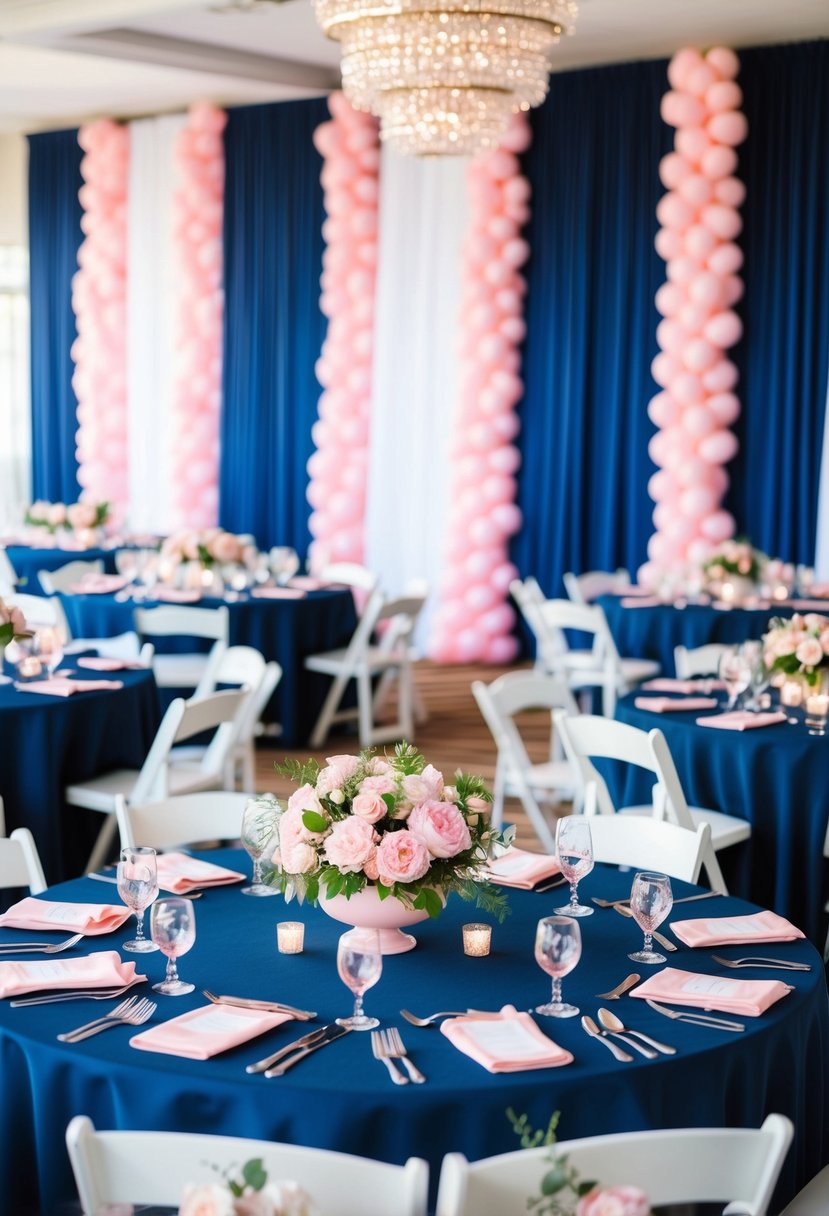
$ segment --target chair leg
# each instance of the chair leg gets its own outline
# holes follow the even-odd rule
[[[556,845],[555,838],[544,817],[542,810],[529,791],[519,794],[520,800],[545,851],[552,854],[556,854]]]
[[[315,749],[321,747],[326,739],[347,684],[349,678],[341,675],[334,679],[324,702],[310,739],[310,746]]]
[[[115,815],[107,813],[87,863],[85,873],[97,871],[106,861],[116,831],[117,823]]]
[[[409,742],[413,741],[415,732],[413,702],[412,673],[408,661],[404,659],[399,670],[398,686],[399,716],[403,738]]]
[[[367,672],[361,672],[356,676],[358,696],[359,739],[361,748],[370,747],[373,741],[373,719],[372,715],[373,701],[371,678]]]
[[[496,763],[495,775],[493,785],[493,801],[491,805],[491,812],[490,821],[492,827],[500,830],[503,820],[505,789],[505,777],[504,766],[499,757]]]
[[[241,762],[241,787],[242,791],[252,793],[255,791],[255,746],[253,740],[249,740],[243,746],[238,758]]]

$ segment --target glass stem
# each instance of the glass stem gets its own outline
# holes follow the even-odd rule
[[[145,940],[144,935],[144,920],[145,910],[143,909],[136,913],[137,928],[136,929],[136,940],[142,942]]]
[[[261,858],[255,857],[253,863],[252,885],[257,886],[262,885],[262,869]]]
[[[168,957],[165,980],[166,983],[177,983],[179,979],[175,957]]]
[[[364,1014],[363,1009],[363,997],[361,993],[355,996],[354,1009],[353,1017],[358,1020],[363,1018]]]
[[[560,1005],[562,1002],[561,987],[561,977],[555,977],[552,981],[552,995],[551,1000],[553,1005]]]
[[[578,905],[577,886],[577,881],[575,881],[570,883],[570,907],[575,909]]]
[[[646,952],[652,952],[652,934],[649,932],[645,932],[644,937],[644,941],[643,950]]]

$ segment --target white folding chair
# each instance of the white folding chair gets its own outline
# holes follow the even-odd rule
[[[472,682],[472,692],[497,747],[497,755],[491,820],[493,827],[500,827],[503,821],[504,797],[518,797],[544,849],[555,853],[554,833],[547,822],[542,805],[571,799],[577,784],[576,775],[563,754],[558,734],[553,731],[552,711],[558,708],[575,715],[578,711],[574,699],[565,684],[541,672],[509,672],[488,685],[480,681]],[[518,714],[534,710],[545,710],[550,729],[547,761],[532,764],[515,718]]]
[[[369,595],[377,588],[379,581],[379,576],[361,564],[354,562],[337,562],[330,563],[319,570],[317,575],[321,581],[334,584],[339,583],[363,592]]]
[[[0,837],[0,889],[27,887],[32,895],[42,893],[47,887],[41,863],[33,837],[29,830],[21,827],[14,830],[10,837]]]
[[[35,630],[39,628],[56,628],[65,642],[71,641],[71,631],[60,599],[56,596],[40,596],[15,592],[10,601],[23,612],[28,627]]]
[[[13,596],[18,578],[17,573],[4,547],[0,546],[0,596],[5,598]]]
[[[588,604],[604,594],[621,594],[631,586],[630,574],[626,568],[617,568],[615,572],[603,571],[592,571],[579,575],[569,571],[563,575],[563,581],[569,599],[575,603]]]
[[[543,673],[551,673],[562,656],[568,649],[566,638],[561,630],[548,628],[541,616],[540,609],[546,599],[535,577],[528,576],[523,580],[515,579],[510,584],[510,592],[536,644],[535,669]],[[585,651],[583,655],[591,656],[592,651]]]
[[[211,609],[176,605],[164,605],[152,608],[136,608],[134,614],[135,629],[142,641],[159,637],[201,638],[212,641],[211,655],[227,647],[229,635],[229,614],[226,605]],[[153,668],[157,684],[161,687],[181,689],[195,689],[204,673],[208,662],[208,653],[178,653],[174,654],[155,654]]]
[[[699,823],[694,830],[665,820],[636,818],[620,815],[592,815],[590,824],[594,861],[603,863],[665,873],[671,877],[691,883],[696,883],[706,856],[710,853],[711,832],[708,823]]]
[[[116,795],[116,815],[122,848],[129,846],[148,846],[161,850],[208,840],[239,840],[243,813],[249,799],[249,794],[230,791],[203,791],[139,805],[130,805],[122,795]]]
[[[46,595],[53,595],[70,590],[72,586],[79,583],[85,576],[104,574],[104,563],[102,559],[93,560],[73,560],[53,570],[38,570],[38,579],[41,587]]]
[[[717,643],[709,643],[696,648],[688,648],[678,644],[674,649],[674,659],[676,676],[681,679],[687,679],[699,675],[717,675],[719,663],[723,653],[731,649],[729,645]]]
[[[138,636],[134,631],[128,631],[111,638],[77,638],[63,648],[65,655],[76,654],[89,649],[96,649],[100,657],[139,661],[141,665],[148,668],[152,666],[155,649],[151,642],[140,643]]]
[[[691,1128],[623,1133],[560,1142],[555,1148],[582,1179],[599,1179],[603,1187],[634,1185],[645,1191],[653,1207],[671,1204],[709,1203],[724,1204],[723,1216],[765,1216],[793,1134],[793,1124],[783,1115],[769,1114],[759,1129],[727,1128]],[[442,1164],[435,1216],[501,1216],[524,1209],[527,1196],[539,1190],[542,1177],[550,1168],[550,1149],[541,1147],[513,1152],[470,1163],[460,1153],[447,1154]]]
[[[795,1196],[782,1212],[780,1216],[826,1216],[829,1211],[829,1165],[827,1165]]]
[[[694,831],[698,823],[707,822],[711,830],[711,844],[703,864],[712,888],[725,892],[726,887],[716,856],[717,851],[748,839],[751,834],[751,825],[747,820],[710,809],[688,806],[669,747],[662,732],[657,729],[646,732],[630,725],[599,716],[583,715],[573,719],[558,711],[555,716],[556,729],[560,730],[564,749],[578,774],[586,804],[600,814],[614,814],[616,810],[604,780],[592,762],[594,756],[629,763],[653,773],[656,778],[652,804],[621,808],[619,814],[667,819]]]
[[[167,1132],[97,1131],[87,1116],[76,1116],[67,1127],[66,1141],[84,1216],[93,1216],[108,1205],[127,1204],[178,1206],[185,1184],[216,1183],[216,1171],[232,1176],[246,1159],[260,1158],[271,1182],[295,1182],[309,1193],[320,1212],[330,1216],[427,1216],[428,1165],[422,1159],[410,1158],[403,1167],[327,1150],[224,1136]]]
[[[360,747],[400,739],[413,740],[415,727],[410,645],[411,637],[424,601],[422,595],[386,600],[381,591],[375,590],[371,595],[348,647],[306,657],[305,668],[332,677],[332,683],[311,737],[311,748],[321,747],[333,723],[358,718]],[[372,680],[393,669],[397,672],[398,719],[395,723],[374,724],[375,707]],[[352,679],[357,684],[357,708],[339,709],[346,687]],[[372,640],[375,629],[384,623],[389,622],[377,643]]]
[[[111,771],[84,783],[67,787],[64,796],[67,803],[103,813],[106,817],[87,865],[87,872],[96,869],[104,862],[116,828],[116,796],[121,795],[129,802],[141,803],[159,800],[170,795],[222,789],[225,765],[236,740],[239,721],[251,691],[246,687],[187,701],[175,699],[168,708],[146,758],[140,770],[122,769]],[[215,735],[200,760],[171,763],[172,746],[208,730],[215,730]]]

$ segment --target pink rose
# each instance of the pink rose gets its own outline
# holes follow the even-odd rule
[[[279,845],[280,863],[287,872],[297,874],[308,873],[316,868],[318,859],[312,841],[320,841],[323,837],[310,834],[302,822],[302,811],[298,808],[286,810],[279,822]]]
[[[73,529],[84,529],[94,527],[97,516],[97,511],[96,507],[88,503],[78,502],[69,507],[66,513],[68,521]]]
[[[55,503],[49,507],[47,515],[47,522],[52,527],[62,526],[66,519],[66,508],[64,504],[60,503]]]
[[[345,755],[327,757],[327,767],[322,769],[317,779],[315,788],[321,797],[333,790],[342,786],[355,774],[358,764],[356,757]]]
[[[431,863],[429,853],[424,844],[409,831],[404,829],[399,831],[389,832],[383,837],[377,850],[376,860],[380,878],[384,885],[391,885],[395,882],[412,882],[421,878],[427,873]]]
[[[377,848],[373,847],[369,856],[366,860],[363,867],[363,872],[371,882],[376,882],[379,877],[379,870],[377,862]]]
[[[407,776],[403,779],[402,786],[405,797],[414,805],[430,800],[440,800],[443,789],[443,775],[431,765],[427,765],[421,774],[414,774]]]
[[[630,1186],[617,1186],[603,1189],[596,1188],[580,1199],[576,1209],[576,1216],[650,1216],[650,1205],[647,1195],[638,1188]]]
[[[386,793],[396,794],[397,790],[397,785],[393,778],[387,774],[381,774],[366,777],[360,784],[359,789],[359,793],[367,793],[372,792],[381,794]]]
[[[224,1186],[217,1183],[211,1183],[198,1186],[189,1186],[185,1188],[179,1210],[179,1216],[234,1216],[233,1198],[231,1192]]]
[[[240,547],[236,536],[227,532],[221,532],[211,543],[210,550],[214,559],[222,563],[229,563],[239,561]]]
[[[314,789],[309,783],[298,789],[290,796],[287,809],[282,818],[282,824],[288,815],[297,816],[299,823],[300,835],[303,839],[315,842],[319,842],[324,838],[324,834],[311,833],[305,826],[301,817],[303,812],[310,811],[317,813],[328,819],[328,815],[321,803]]]
[[[387,814],[388,808],[382,796],[377,792],[360,793],[354,798],[352,806],[353,814],[363,820],[371,824],[376,823]]]
[[[372,852],[375,840],[375,834],[370,822],[352,815],[347,819],[334,823],[331,833],[326,839],[323,849],[326,860],[344,873],[356,873],[361,871]]]
[[[446,858],[453,857],[471,847],[471,838],[468,826],[461,812],[451,803],[428,801],[414,808],[408,820],[408,830],[424,844],[432,856],[438,858]]]
[[[796,652],[796,657],[801,664],[806,667],[812,667],[820,663],[824,657],[821,643],[817,638],[811,637],[806,637],[798,646]]]
[[[380,757],[371,757],[364,766],[364,771],[369,775],[377,776],[392,773],[392,768],[388,761]]]

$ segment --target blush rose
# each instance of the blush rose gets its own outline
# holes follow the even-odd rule
[[[375,833],[369,821],[353,816],[335,823],[330,834],[325,841],[323,852],[328,862],[344,873],[356,873],[361,871],[371,855],[375,841]]]
[[[412,882],[421,878],[428,872],[431,862],[430,854],[424,844],[407,829],[387,833],[382,839],[377,849],[376,862],[380,879],[386,885],[391,885],[395,882]]]
[[[422,842],[434,858],[449,858],[458,855],[471,847],[471,837],[468,826],[462,814],[454,804],[435,801],[427,801],[413,809],[408,820],[408,831]]]

